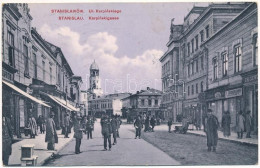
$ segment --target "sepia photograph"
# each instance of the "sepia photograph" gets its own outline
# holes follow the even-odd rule
[[[22,0],[18,2],[1,2],[2,24],[1,56],[2,64],[1,92],[2,136],[2,166],[19,167],[32,166],[41,167],[114,166],[258,166],[258,7],[256,1],[239,1],[223,2],[212,1],[188,2],[158,1],[124,2],[64,1],[51,2]]]

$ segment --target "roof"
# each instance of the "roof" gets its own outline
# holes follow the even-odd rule
[[[91,64],[90,69],[93,70],[99,70],[99,68],[94,59],[94,62]]]

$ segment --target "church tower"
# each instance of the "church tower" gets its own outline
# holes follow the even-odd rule
[[[93,98],[100,96],[104,95],[103,94],[103,92],[101,88],[101,81],[99,75],[99,70],[98,66],[95,61],[94,59],[94,62],[91,64],[90,69],[90,77],[89,81],[90,81],[89,87],[90,87],[89,89],[92,94],[93,94]]]

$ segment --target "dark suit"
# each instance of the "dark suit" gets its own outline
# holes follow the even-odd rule
[[[80,153],[80,150],[81,140],[83,136],[82,127],[81,120],[79,119],[75,119],[74,122],[74,138],[76,139],[75,152],[76,154]]]
[[[136,129],[136,137],[140,136],[139,137],[140,139],[141,134],[141,130],[143,126],[143,125],[142,121],[138,118],[137,118],[134,123],[134,125]]]
[[[107,149],[107,140],[109,144],[109,150],[112,146],[111,145],[111,137],[112,129],[110,120],[106,118],[105,117],[102,121],[101,126],[102,124],[102,133],[104,137],[104,149]]]
[[[117,143],[117,138],[116,140],[117,136],[117,132],[118,124],[117,120],[113,118],[111,121],[112,132],[113,134],[114,144]]]

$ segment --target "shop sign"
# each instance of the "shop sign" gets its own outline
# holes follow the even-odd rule
[[[244,82],[247,83],[255,81],[257,81],[257,75],[253,75],[253,76],[246,77],[244,78]]]
[[[242,96],[242,88],[236,88],[238,89],[229,90],[225,92],[225,97],[228,98],[240,96]]]

